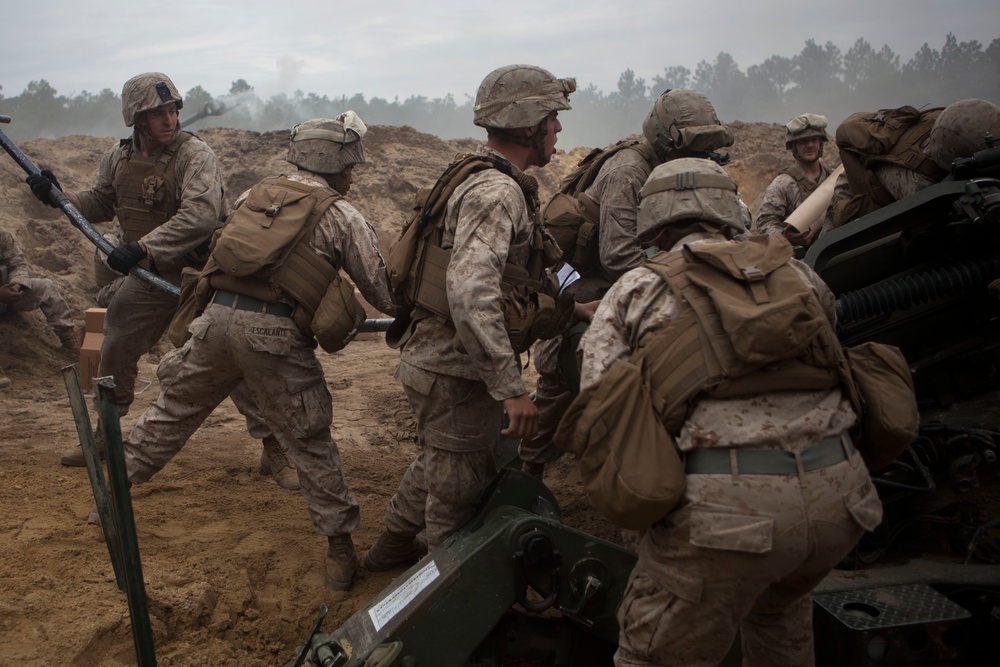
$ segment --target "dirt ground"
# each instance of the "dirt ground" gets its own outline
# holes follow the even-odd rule
[[[283,490],[258,472],[260,449],[231,403],[226,400],[160,475],[132,491],[138,536],[159,666],[167,667],[284,665],[304,638],[322,602],[331,608],[323,628],[332,631],[400,573],[363,574],[350,592],[333,592],[323,588],[324,539],[313,531],[301,493]],[[60,467],[59,454],[77,441],[61,368],[74,361],[59,352],[59,342],[37,312],[0,317],[0,370],[14,382],[0,397],[0,665],[117,667],[136,663],[126,599],[117,586],[100,529],[85,522],[94,502],[84,469]],[[384,508],[416,450],[413,418],[393,373],[397,355],[380,340],[355,342],[339,354],[320,354],[334,402],[333,428],[352,491],[361,506],[361,525],[353,539],[360,552],[370,547],[381,530]],[[418,189],[431,184],[453,155],[476,146],[476,140],[446,141],[403,127],[375,126],[365,138],[369,164],[358,169],[349,199],[376,226],[384,248],[394,238]],[[78,313],[94,305],[93,246],[57,211],[33,198],[16,163],[0,157],[0,223],[17,237],[36,277],[51,278]],[[230,201],[260,178],[283,170],[287,134],[211,129],[199,134],[216,150],[227,176]],[[788,159],[779,125],[734,123],[737,140],[729,168],[746,202],[754,209],[764,188]],[[27,142],[21,148],[39,166],[52,169],[67,190],[89,187],[101,157],[116,141],[107,137],[72,136]],[[546,472],[567,524],[613,541],[618,532],[589,508],[572,463],[564,460]],[[141,360],[136,404],[121,423],[124,433],[158,393],[155,366],[170,344],[164,341]],[[538,177],[546,194],[588,149],[560,154]],[[525,370],[530,387],[534,372]]]

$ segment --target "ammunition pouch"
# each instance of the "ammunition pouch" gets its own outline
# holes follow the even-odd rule
[[[201,315],[210,300],[212,289],[208,275],[204,276],[201,270],[190,268],[183,268],[180,289],[179,305],[168,328],[167,333],[169,340],[177,347],[183,346],[190,336],[189,328],[194,319]]]
[[[328,286],[306,329],[311,331],[322,349],[330,353],[336,352],[344,348],[356,335],[366,316],[364,309],[354,294],[354,288],[352,284],[338,275]],[[293,315],[293,319],[303,309],[299,308]]]

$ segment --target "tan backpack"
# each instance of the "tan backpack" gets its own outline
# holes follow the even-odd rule
[[[836,141],[852,195],[851,200],[837,206],[833,213],[835,226],[839,226],[894,202],[895,198],[885,189],[872,170],[878,164],[889,164],[904,167],[935,181],[942,180],[946,175],[921,148],[942,108],[934,108],[921,111],[911,106],[903,106],[895,109],[884,109],[877,112],[859,112],[851,115],[840,124],[836,132]]]
[[[333,203],[343,197],[330,187],[318,187],[289,180],[282,176],[268,178],[253,186],[244,202],[231,214],[226,224],[217,234],[212,252],[204,269],[199,272],[184,270],[181,288],[181,303],[168,331],[172,341],[179,346],[188,338],[187,327],[204,309],[214,288],[247,295],[265,301],[274,301],[288,295],[297,302],[292,317],[302,331],[314,338],[326,352],[337,352],[353,339],[365,317],[365,311],[354,295],[353,287],[339,272],[310,248],[309,242],[318,222]]]
[[[859,448],[870,466],[885,465],[916,437],[916,403],[908,370],[897,348],[872,343],[850,349],[845,356],[815,294],[789,264],[792,247],[780,237],[753,237],[747,242],[687,245],[682,252],[658,253],[643,266],[662,275],[676,298],[679,312],[665,331],[644,337],[630,361],[617,360],[606,375],[580,392],[559,424],[554,440],[556,446],[578,457],[584,486],[594,506],[620,527],[643,529],[666,515],[683,494],[684,474],[674,441],[699,395],[729,398],[782,390],[819,390],[843,385],[860,415]]]

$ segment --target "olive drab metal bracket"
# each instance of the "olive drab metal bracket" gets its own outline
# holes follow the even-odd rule
[[[103,436],[108,475],[106,481],[95,436],[91,424],[76,364],[63,367],[62,371],[97,508],[97,512],[112,563],[118,588],[126,594],[133,631],[133,637],[138,667],[156,667],[156,658],[127,475],[118,413],[114,398],[114,383],[111,377],[96,378],[94,382],[98,400],[98,413],[100,429]]]

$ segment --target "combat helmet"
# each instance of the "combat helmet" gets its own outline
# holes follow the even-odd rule
[[[297,125],[292,129],[286,160],[302,168],[316,173],[329,175],[338,174],[356,164],[366,163],[362,140],[367,131],[367,127],[355,112],[349,110],[332,119],[328,118],[311,119]]]
[[[146,111],[174,102],[178,110],[183,109],[183,101],[177,89],[169,77],[159,72],[148,72],[136,76],[130,79],[124,84],[122,92],[122,111],[124,120],[127,127],[133,127],[137,116]]]
[[[970,157],[977,152],[991,146],[1000,133],[1000,107],[984,99],[972,98],[953,103],[944,109],[938,116],[930,132],[925,152],[939,168],[949,171],[955,159]]]
[[[790,149],[793,143],[799,140],[814,137],[820,138],[821,142],[826,142],[830,139],[825,131],[828,125],[828,119],[824,116],[818,114],[806,113],[797,116],[788,121],[785,126],[786,131],[785,138],[785,148]]]
[[[551,112],[571,109],[568,95],[576,90],[575,78],[558,79],[548,71],[540,67],[530,65],[516,64],[499,68],[487,75],[479,87],[474,104],[474,124],[485,128],[506,129],[533,127],[545,120]]]
[[[721,123],[712,104],[705,95],[697,91],[681,88],[666,91],[660,95],[644,121],[642,127],[643,135],[663,158],[675,151],[685,149],[692,153],[708,153],[734,144],[733,132]]]
[[[722,168],[712,160],[701,158],[681,158],[668,161],[654,168],[640,191],[640,201],[637,217],[637,230],[639,238],[652,239],[665,225],[700,222],[715,226],[730,227],[737,233],[746,232],[736,185]]]

